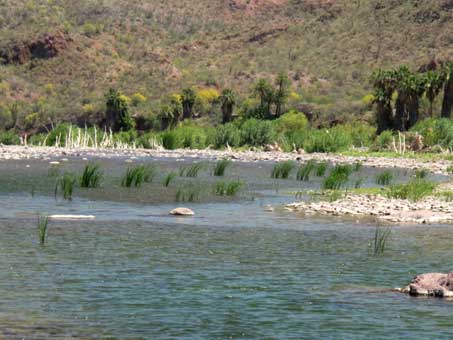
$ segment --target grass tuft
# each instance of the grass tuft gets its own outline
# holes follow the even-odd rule
[[[275,164],[271,174],[271,178],[280,179],[288,179],[290,174],[294,168],[295,166],[294,162],[292,161],[284,161],[286,162],[282,162]]]
[[[319,163],[316,169],[315,173],[317,177],[323,177],[327,171],[328,163],[324,161],[324,162]]]
[[[99,187],[103,178],[103,174],[100,168],[100,165],[94,164],[89,164],[85,166],[85,167],[81,177],[80,178],[80,187],[85,188],[95,188]]]
[[[140,187],[143,183],[147,183],[152,182],[155,176],[156,171],[154,167],[146,165],[139,165],[132,168],[128,168],[122,180],[121,185],[124,187]]]
[[[59,177],[56,181],[54,192],[55,200],[57,197],[59,192],[61,192],[64,200],[72,200],[73,193],[74,191],[74,187],[76,183],[76,179],[73,174],[65,173],[63,176]]]
[[[306,163],[301,165],[299,168],[296,176],[298,181],[309,181],[309,179],[311,172],[315,169],[316,165],[315,161],[314,160],[310,160]]]
[[[38,214],[37,219],[38,238],[41,245],[44,245],[46,241],[47,236],[48,224],[48,216],[46,216]]]
[[[376,256],[384,253],[386,247],[387,241],[391,233],[391,232],[390,228],[384,229],[377,227],[376,228],[375,233],[373,238],[370,244],[370,253],[371,253]]]
[[[328,177],[324,180],[323,184],[323,188],[327,190],[337,190],[343,187],[348,181],[352,171],[352,167],[349,165],[336,165],[332,170]]]
[[[418,201],[432,194],[437,186],[434,182],[423,179],[414,179],[405,184],[401,184],[395,185],[390,186],[387,195],[388,198],[401,199],[407,199],[414,202]]]
[[[222,181],[223,182],[218,182],[215,187],[215,194],[219,196],[235,196],[243,186],[243,183],[239,181],[224,182]]]
[[[415,178],[418,179],[424,179],[428,176],[429,172],[427,169],[417,169],[415,172]]]
[[[179,173],[180,177],[189,177],[194,178],[198,176],[199,173],[203,168],[204,170],[205,164],[201,162],[200,163],[196,163],[186,166],[181,167]]]
[[[198,200],[200,195],[201,190],[199,187],[191,186],[186,186],[188,187],[179,188],[176,194],[175,198],[176,202],[194,202]]]
[[[168,173],[164,179],[163,184],[166,187],[168,187],[172,181],[176,178],[177,174],[175,172],[172,172]]]
[[[230,166],[232,162],[230,161],[232,160],[224,159],[219,161],[215,164],[215,165],[213,173],[215,177],[216,176],[220,177],[224,176],[226,170],[228,166]]]
[[[388,185],[393,181],[393,173],[389,170],[385,170],[377,175],[376,178],[376,183],[379,185],[387,186]]]

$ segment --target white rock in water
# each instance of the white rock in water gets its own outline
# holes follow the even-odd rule
[[[54,165],[58,165],[61,163],[57,161],[52,161],[50,162],[49,163],[49,164]]]
[[[195,215],[194,211],[193,211],[190,209],[182,207],[174,209],[171,212],[170,210],[170,215],[179,216],[191,216]]]
[[[91,215],[51,215],[50,214],[49,219],[58,220],[94,220],[95,218],[95,216]]]

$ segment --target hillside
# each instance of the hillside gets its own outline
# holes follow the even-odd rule
[[[116,87],[128,95],[138,92],[147,97],[147,103],[140,108],[144,115],[156,110],[156,103],[163,95],[178,91],[185,86],[224,88],[228,86],[238,90],[245,99],[254,81],[263,77],[271,77],[283,70],[290,75],[293,91],[300,96],[298,104],[325,115],[337,116],[353,113],[362,116],[368,109],[361,99],[370,91],[368,79],[373,69],[403,64],[415,67],[434,59],[447,59],[453,55],[453,0],[180,0],[78,1],[52,0],[25,1],[0,0],[0,111],[4,120],[7,115],[33,116],[41,120],[57,121],[97,115],[103,110],[104,96],[109,87]]]

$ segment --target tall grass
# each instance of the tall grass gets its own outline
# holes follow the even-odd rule
[[[38,238],[41,245],[44,245],[46,241],[47,236],[48,224],[48,216],[46,216],[38,214],[37,219]]]
[[[95,188],[100,186],[103,176],[103,174],[100,168],[100,165],[96,164],[89,164],[87,165],[86,165],[82,174],[80,178],[80,187],[85,188]]]
[[[332,170],[328,177],[324,180],[323,184],[323,188],[329,190],[337,190],[343,187],[348,181],[352,171],[352,167],[349,165],[336,165]]]
[[[377,175],[376,178],[376,182],[378,185],[382,185],[386,186],[390,184],[393,180],[393,173],[389,170],[385,170]]]
[[[306,163],[301,165],[299,168],[296,176],[298,181],[309,181],[309,179],[311,172],[315,169],[316,165],[315,161],[314,160],[310,160]]]
[[[215,186],[215,194],[221,196],[235,196],[243,186],[242,182],[238,181],[225,182],[221,181],[223,182],[218,182]]]
[[[320,163],[317,166],[315,173],[317,177],[323,177],[327,171],[328,163],[324,161]]]
[[[387,241],[392,231],[388,228],[386,229],[382,229],[378,227],[376,227],[375,233],[373,238],[370,244],[370,253],[371,253],[376,256],[384,253],[386,247]]]
[[[288,179],[290,174],[294,168],[295,166],[294,162],[292,161],[284,161],[286,162],[282,162],[275,164],[271,174],[271,178],[280,179]]]
[[[176,202],[194,202],[198,200],[200,195],[201,190],[199,187],[191,186],[186,186],[188,187],[179,188],[176,194],[175,198]]]
[[[429,172],[427,169],[417,169],[415,172],[415,178],[418,179],[424,179],[428,176]]]
[[[120,184],[124,187],[140,187],[143,183],[147,183],[152,182],[155,176],[156,171],[154,167],[147,165],[140,165],[130,168],[128,168]]]
[[[64,199],[67,200],[72,200],[74,189],[76,183],[76,179],[73,174],[65,173],[64,175],[58,178],[55,185],[54,194],[54,195],[56,199],[60,191],[61,192]]]
[[[201,162],[199,163],[195,163],[191,165],[181,167],[180,170],[179,175],[182,177],[190,177],[194,178],[198,176],[199,173],[203,168],[204,170],[205,164]]]
[[[414,179],[405,184],[401,184],[395,185],[390,186],[387,195],[388,198],[401,199],[407,199],[414,202],[418,201],[432,194],[437,186],[434,182],[423,179]]]
[[[163,184],[166,187],[168,187],[172,181],[176,178],[177,174],[175,172],[172,172],[168,173],[164,179]]]
[[[226,170],[228,166],[230,166],[232,162],[230,162],[232,161],[227,159],[223,159],[221,160],[220,160],[215,164],[213,172],[214,176],[216,176],[220,177],[224,176]]]

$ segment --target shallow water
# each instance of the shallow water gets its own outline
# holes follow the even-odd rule
[[[248,184],[240,198],[230,201],[215,199],[208,191],[199,203],[182,204],[173,202],[173,192],[161,191],[159,181],[136,190],[127,190],[113,185],[117,177],[127,166],[122,159],[102,162],[109,173],[105,183],[113,183],[112,188],[84,191],[78,190],[72,202],[55,201],[47,171],[48,163],[33,162],[28,169],[24,162],[0,163],[2,182],[0,198],[0,252],[2,267],[0,274],[0,334],[9,339],[227,339],[364,339],[404,339],[448,338],[453,336],[453,327],[449,316],[453,311],[453,303],[434,299],[416,299],[387,290],[406,284],[411,277],[424,271],[451,271],[453,228],[448,226],[395,226],[383,256],[376,257],[368,255],[368,243],[373,238],[376,223],[324,218],[306,218],[277,209],[274,213],[263,212],[263,205],[289,203],[295,199],[286,193],[315,184],[269,180],[270,164],[235,164],[227,177],[245,180]],[[94,214],[97,221],[50,221],[48,242],[43,248],[37,243],[35,215],[37,211],[49,213]],[[189,206],[197,212],[195,218],[171,218],[166,215],[176,205]],[[196,180],[206,189],[215,181],[207,171]],[[159,160],[160,167],[172,169],[179,165],[175,161]],[[63,166],[74,171],[82,166],[80,161],[71,160]],[[24,177],[36,184],[34,197],[28,190]],[[371,177],[374,170],[364,169],[363,174]]]

